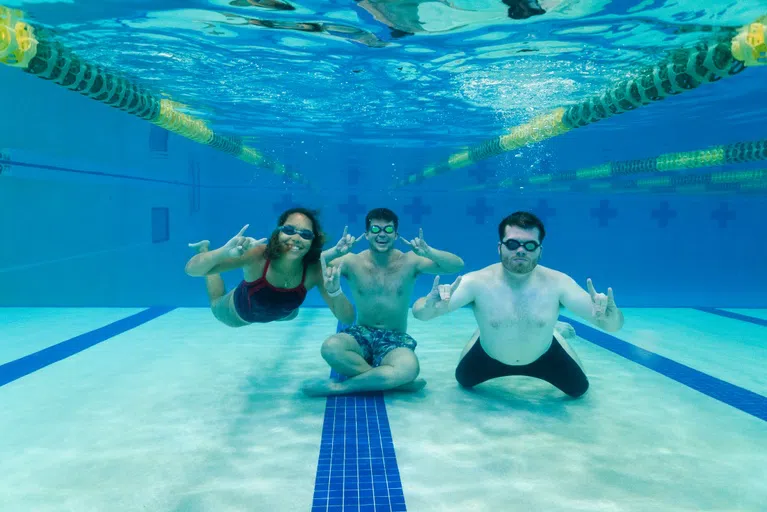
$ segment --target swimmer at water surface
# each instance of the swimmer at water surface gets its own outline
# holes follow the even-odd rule
[[[547,12],[537,0],[490,0],[473,6],[450,0],[356,0],[357,5],[369,13],[379,22],[389,27],[393,37],[398,38],[425,33],[443,33],[458,29],[490,23],[497,23],[500,15],[515,20],[523,20],[543,15]],[[556,4],[560,2],[547,2]]]

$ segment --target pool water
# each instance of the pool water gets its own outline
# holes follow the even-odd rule
[[[764,512],[767,508],[767,253],[764,220],[767,216],[767,8],[763,0],[537,0],[545,13],[518,20],[508,13],[523,0],[5,0],[0,12],[0,512],[470,512],[684,512]],[[468,308],[428,322],[409,320],[426,388],[415,393],[394,392],[316,399],[301,393],[304,380],[332,376],[319,347],[341,327],[316,289],[310,290],[296,320],[230,329],[213,318],[203,280],[185,274],[192,241],[208,240],[218,248],[245,226],[253,239],[269,238],[282,211],[295,206],[317,209],[327,250],[345,233],[365,233],[367,211],[385,206],[398,214],[400,240],[423,236],[430,247],[460,256],[465,274],[499,262],[499,221],[515,211],[533,212],[546,227],[540,265],[565,273],[585,289],[589,278],[599,293],[612,288],[626,325],[610,335],[561,310],[577,335],[570,343],[585,366],[590,391],[575,401],[544,381],[523,377],[499,378],[465,391],[453,376],[459,356],[477,325]],[[433,275],[418,276],[409,304],[432,289]],[[221,274],[229,291],[244,278],[238,270]]]

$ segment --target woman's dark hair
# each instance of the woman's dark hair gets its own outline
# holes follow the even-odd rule
[[[306,265],[319,261],[323,246],[325,242],[325,236],[323,232],[318,218],[319,212],[300,207],[295,207],[285,211],[278,217],[277,227],[283,226],[288,218],[294,214],[300,214],[305,216],[311,221],[314,237],[309,250],[302,260]],[[276,228],[270,237],[265,250],[265,258],[272,261],[279,259],[282,255],[280,247],[279,238],[280,231]]]
[[[545,237],[546,232],[542,221],[532,213],[519,211],[512,214],[503,219],[499,224],[498,229],[499,240],[503,241],[503,236],[507,225],[508,226],[516,226],[525,229],[537,228],[539,231],[539,238],[538,242],[542,243]]]

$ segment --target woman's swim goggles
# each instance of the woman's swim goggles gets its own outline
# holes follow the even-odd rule
[[[278,230],[286,235],[291,236],[297,234],[302,238],[306,240],[311,240],[314,238],[314,234],[311,230],[303,229],[297,229],[296,227],[289,225],[285,225],[278,227]]]

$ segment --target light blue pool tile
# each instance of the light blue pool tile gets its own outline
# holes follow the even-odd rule
[[[139,312],[145,308],[13,308],[0,308],[0,364],[6,363],[63,341],[106,325]]]
[[[624,329],[612,335],[632,344],[748,390],[767,396],[767,373],[764,369],[767,362],[767,328],[691,309],[629,309],[624,310],[625,320]]]

